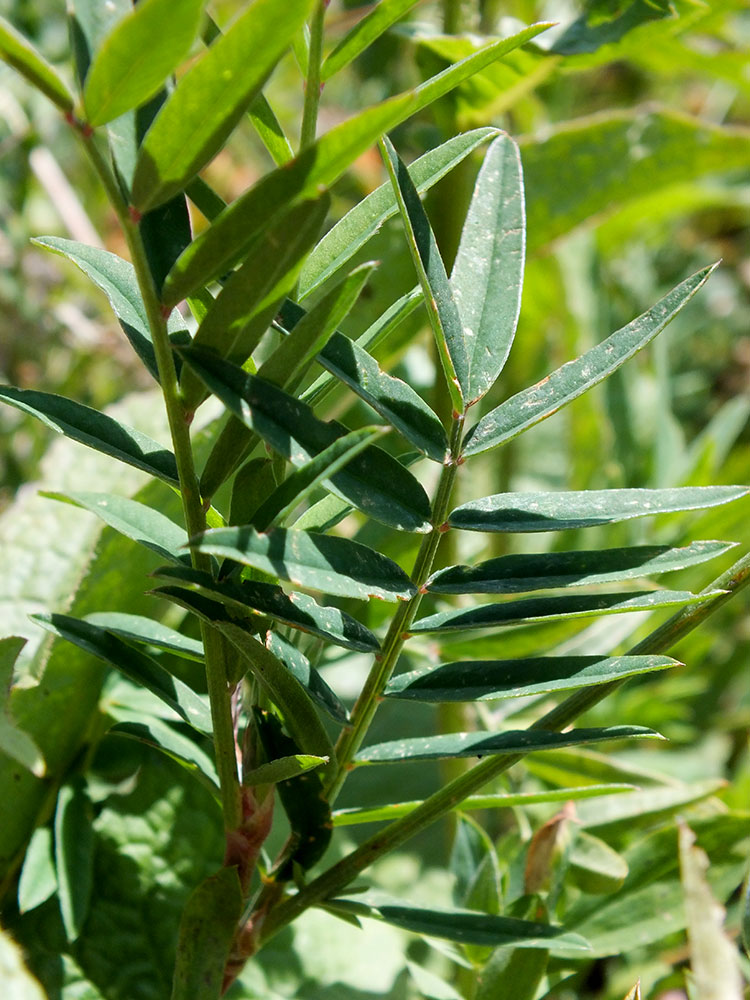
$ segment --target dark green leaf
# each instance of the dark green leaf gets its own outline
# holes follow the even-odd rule
[[[509,136],[501,135],[489,147],[477,180],[450,281],[461,319],[468,358],[469,375],[465,393],[468,403],[474,403],[491,388],[505,364],[513,342],[520,311],[525,251],[525,219],[521,162],[517,146]]]
[[[191,638],[161,623],[144,616],[117,612],[101,612],[86,615],[84,621],[126,639],[164,649],[191,660],[202,662],[204,655],[202,642]]]
[[[537,384],[518,393],[484,416],[467,434],[464,451],[466,457],[486,451],[513,438],[535,424],[548,417],[607,377],[657,336],[697,292],[718,264],[698,272],[681,283],[649,310],[573,361],[567,363]]]
[[[340,332],[335,332],[318,356],[317,361],[333,375],[348,386],[396,429],[415,447],[434,460],[443,463],[449,445],[444,429],[438,418],[421,396],[405,382],[382,371],[376,360],[363,348]],[[281,321],[289,328],[295,328],[305,315],[304,311],[288,299],[280,310]],[[319,394],[314,383],[305,399],[310,402]]]
[[[335,753],[329,737],[304,687],[277,657],[265,646],[240,626],[225,620],[215,624],[247,662],[250,670],[258,682],[281,711],[286,728],[302,753],[335,760]]]
[[[55,858],[61,914],[68,941],[73,942],[79,937],[89,909],[93,885],[93,811],[83,779],[79,777],[61,788],[58,798],[54,821],[55,843]]]
[[[299,201],[313,197],[340,177],[357,157],[371,146],[384,131],[408,116],[414,104],[413,95],[406,94],[364,111],[326,133],[314,144],[289,163],[265,176],[254,186],[225,209],[207,230],[198,236],[177,262],[164,284],[163,300],[172,306],[227,270],[228,266],[242,254],[266,228],[278,212]]]
[[[207,878],[193,891],[188,900],[181,919],[171,1000],[213,1000],[221,994],[226,966],[242,912],[243,902],[239,878],[235,867],[221,869],[218,873]]]
[[[410,633],[437,632],[498,627],[531,622],[653,610],[659,608],[700,602],[715,597],[714,593],[698,595],[683,591],[658,590],[629,593],[595,593],[582,595],[539,598],[476,606],[470,609],[452,610],[431,615],[416,622],[410,628]]]
[[[201,322],[193,342],[195,346],[212,350],[220,356],[241,365],[247,360],[267,330],[280,303],[293,287],[303,260],[317,238],[330,202],[327,194],[315,200],[295,204],[278,216],[250,252],[240,268],[231,275]],[[205,388],[192,371],[186,369],[182,378],[182,389],[188,406],[195,406],[205,395]]]
[[[134,206],[142,213],[168,200],[184,188],[187,183],[218,151],[262,86],[302,25],[311,6],[311,0],[286,0],[282,8],[275,0],[256,0],[184,75],[158,115],[143,143],[133,181],[132,198]]]
[[[667,546],[636,546],[618,549],[516,554],[500,557],[472,566],[454,566],[437,572],[426,582],[429,592],[449,594],[514,593],[545,589],[618,582],[682,569],[721,555],[732,547],[731,543],[699,541],[682,548],[671,548]]]
[[[454,410],[461,414],[464,410],[469,375],[467,351],[463,327],[454,296],[432,229],[413,182],[404,164],[397,155],[391,143],[385,136],[383,142],[384,158],[395,193],[406,232],[407,240],[423,292]]]
[[[25,37],[20,34],[5,18],[0,17],[0,59],[15,69],[66,114],[73,111],[73,98],[64,82],[57,73]]]
[[[183,355],[208,386],[234,414],[294,465],[300,467],[343,435],[339,426],[319,421],[306,405],[274,386],[202,351],[191,349]],[[402,530],[423,532],[429,530],[430,505],[426,493],[414,477],[396,460],[378,448],[370,447],[351,461],[325,485],[370,516]]]
[[[346,724],[349,720],[349,714],[339,698],[305,656],[290,642],[273,631],[266,633],[265,642],[267,647],[301,683],[314,702],[326,712],[332,719],[340,724]]]
[[[321,79],[325,81],[346,66],[365,50],[392,25],[421,0],[382,0],[350,30],[326,58],[321,66]]]
[[[523,532],[554,531],[587,527],[626,520],[635,517],[661,513],[705,508],[733,501],[746,495],[749,489],[739,486],[719,486],[715,487],[689,487],[657,490],[635,489],[565,492],[500,494],[467,503],[455,509],[449,516],[450,526],[476,531]]]
[[[264,530],[276,522],[282,522],[294,509],[303,500],[318,486],[344,468],[352,459],[389,430],[380,426],[363,428],[348,433],[339,438],[312,459],[291,473],[257,509],[252,516],[253,524],[260,530]]]
[[[448,758],[481,757],[500,754],[524,754],[537,751],[625,738],[663,738],[649,728],[633,726],[613,726],[604,728],[570,730],[565,733],[548,732],[540,730],[521,730],[498,733],[480,732],[438,734],[433,736],[401,739],[365,747],[355,757],[356,763],[365,764],[411,760],[430,760]]]
[[[465,944],[492,945],[512,945],[516,947],[548,947],[553,954],[569,957],[584,957],[588,947],[585,939],[560,927],[507,917],[495,916],[462,909],[427,909],[399,901],[393,901],[379,893],[367,893],[338,901],[347,903],[353,912],[366,916],[377,917],[411,932],[455,941]]]
[[[185,768],[206,786],[216,800],[220,801],[218,780],[214,763],[208,755],[191,739],[161,720],[152,718],[137,722],[119,722],[109,730],[107,734],[133,739],[159,750]]]
[[[39,237],[31,241],[74,262],[106,295],[115,314],[133,348],[154,378],[158,381],[158,370],[152,342],[148,317],[142,301],[133,265],[118,256],[107,251],[70,240],[54,237]],[[187,328],[179,311],[175,309],[170,314],[167,327],[173,343],[187,343],[189,339]]]
[[[178,563],[190,564],[190,556],[184,550],[188,538],[184,529],[156,510],[136,501],[110,494],[75,492],[68,493],[44,492],[44,496],[70,503],[94,513],[115,530],[152,550],[162,557]]]
[[[553,45],[551,51],[560,55],[594,52],[602,46],[616,43],[632,29],[642,24],[673,15],[672,5],[661,0],[635,0],[623,8],[617,16],[601,20],[596,17],[590,9],[586,9],[574,22],[570,24]]]
[[[328,640],[344,647],[369,652],[379,650],[379,645],[374,635],[353,618],[334,608],[317,605],[313,599],[303,594],[286,595],[280,588],[272,585],[247,581],[237,583],[228,581],[216,582],[209,574],[183,567],[163,567],[154,575],[198,589],[199,593],[226,605],[232,611],[240,610],[245,620],[260,615],[270,617],[293,627]],[[217,621],[228,620],[225,612]]]
[[[86,78],[83,97],[88,122],[93,126],[101,125],[144,103],[158,92],[166,79],[186,57],[197,35],[202,13],[203,0],[184,0],[176,6],[171,0],[142,0],[135,9],[115,25],[96,53]]]
[[[544,657],[515,660],[491,660],[459,661],[400,674],[391,680],[385,690],[386,696],[432,702],[489,700],[538,694],[602,684],[629,676],[679,665],[678,661],[662,656],[631,656],[609,657],[589,655]]]
[[[92,408],[58,395],[0,385],[0,400],[35,416],[50,428],[72,439],[146,472],[174,486],[179,485],[176,463],[172,453],[145,435]]]
[[[546,970],[550,953],[547,948],[516,948],[502,947],[495,950],[478,974],[478,988],[474,1000],[494,1000],[509,983],[513,984],[514,1000],[534,1000]]]
[[[169,706],[185,721],[201,733],[210,734],[212,730],[210,711],[205,700],[180,680],[173,677],[156,661],[103,629],[85,621],[61,614],[36,614],[31,618],[48,631],[76,645],[113,666],[136,684],[144,686]]]
[[[291,826],[291,834],[288,846],[287,863],[278,873],[279,879],[286,880],[292,877],[295,867],[305,870],[311,867],[322,857],[331,839],[332,831],[330,807],[323,794],[323,781],[319,769],[278,783],[278,792]],[[294,756],[298,751],[295,741],[283,732],[279,721],[273,715],[256,711],[255,718],[257,730],[266,754],[272,758]]]
[[[391,601],[408,599],[416,594],[416,589],[402,569],[386,556],[350,539],[289,529],[275,528],[266,533],[258,533],[251,525],[210,530],[190,540],[191,547],[239,562],[303,587],[320,590],[326,593],[363,599],[378,598]]]
[[[299,298],[303,299],[316,289],[342,266],[378,231],[385,221],[398,213],[398,204],[391,184],[387,181],[355,205],[322,239],[305,262],[299,280]],[[498,130],[493,128],[479,128],[454,137],[415,160],[407,169],[419,194],[423,194],[488,139],[496,135]]]

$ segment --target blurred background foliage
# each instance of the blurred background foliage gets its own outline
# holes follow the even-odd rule
[[[540,378],[642,312],[691,272],[721,257],[724,262],[704,290],[652,346],[609,380],[478,467],[469,497],[507,490],[588,489],[741,483],[749,481],[750,347],[750,12],[746,1],[570,0],[426,0],[325,87],[320,129],[433,73],[477,48],[489,34],[506,35],[533,21],[552,20],[557,26],[481,73],[397,130],[393,141],[408,160],[463,130],[491,123],[519,138],[526,171],[529,254],[517,345],[485,408]],[[59,114],[4,67],[0,67],[0,380],[60,393],[101,408],[148,383],[102,298],[72,266],[31,246],[31,236],[51,233],[125,252],[113,217]],[[631,682],[591,712],[582,724],[633,723],[655,727],[671,742],[623,751],[613,758],[581,751],[542,755],[510,773],[506,787],[524,791],[607,780],[699,790],[673,804],[621,820],[599,833],[636,868],[644,835],[681,814],[710,831],[713,820],[750,804],[750,684],[747,601],[740,597],[673,651],[687,667]],[[335,923],[338,961],[324,943],[330,917],[304,917],[297,930],[296,965],[288,959],[289,931],[275,942],[235,995],[349,1000],[491,996],[450,949],[435,952],[387,927],[363,949],[353,932]],[[443,831],[379,866],[380,884],[435,900],[449,884],[460,885],[467,855],[494,872],[507,902],[518,895],[520,849],[557,808],[549,805],[485,815],[483,833],[462,819],[450,860]],[[623,958],[587,961],[573,979],[550,988],[549,998],[620,1000],[640,975],[645,998],[684,997],[684,937],[663,928],[646,939],[622,937]],[[606,531],[606,543],[678,543],[693,538],[730,539],[748,545],[746,502],[701,513],[632,521]],[[589,626],[573,623],[512,631],[503,654],[589,649],[605,636],[609,648],[624,649],[644,631],[641,616],[622,616]],[[361,256],[382,262],[346,329],[356,335],[415,280],[396,220],[386,225]],[[0,411],[0,507],[9,505],[20,486],[38,478],[50,435],[16,410]],[[0,0],[0,10],[57,65],[69,66],[67,31],[62,0]],[[416,312],[381,349],[380,361],[445,406],[433,384],[435,367],[422,313]],[[206,173],[225,198],[235,197],[272,164],[247,121]],[[446,258],[453,255],[479,158],[466,161],[428,195],[428,209]],[[299,70],[291,54],[271,79],[267,95],[289,135],[297,135],[303,101]],[[334,221],[384,179],[380,159],[373,150],[334,188]],[[327,45],[331,48],[370,6],[350,0],[333,0],[327,15]],[[414,645],[413,662],[480,655],[482,639],[448,639],[438,648]],[[347,787],[347,801],[383,801],[378,783],[392,780],[388,769],[372,768]],[[484,719],[519,725],[540,713],[539,703],[504,702],[484,709]],[[573,914],[585,934],[587,895],[572,883],[558,894],[557,915]],[[327,677],[343,696],[357,689],[360,673],[350,659],[327,665]],[[741,836],[718,843],[716,861],[735,873],[743,858]],[[113,787],[128,767],[101,752],[99,777]],[[710,576],[700,567],[681,573],[674,586],[699,589]],[[237,0],[217,0],[209,7],[221,25],[242,5]],[[565,548],[598,546],[605,535],[564,536]],[[425,795],[423,769],[417,786],[401,771],[403,798]],[[465,729],[466,715],[461,707],[444,714],[442,726]],[[374,739],[404,724],[395,713],[377,723]],[[495,536],[494,555],[527,542]],[[738,931],[738,894],[729,899],[729,929]],[[378,528],[363,530],[361,540],[378,545]],[[408,565],[410,538],[405,552],[388,552]],[[373,606],[371,628],[386,611]],[[496,845],[491,866],[485,844]]]

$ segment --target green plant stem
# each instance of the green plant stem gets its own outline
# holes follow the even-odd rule
[[[488,34],[495,31],[498,19],[499,19],[502,7],[502,0],[480,0],[481,5],[480,26],[480,31]]]
[[[307,75],[305,82],[305,96],[300,141],[300,149],[304,149],[315,142],[317,122],[321,91],[321,71],[325,13],[327,5],[326,0],[320,0],[313,15],[310,30],[310,40]]]
[[[188,419],[180,397],[179,384],[165,318],[149,266],[138,223],[129,213],[111,170],[101,154],[93,136],[80,130],[86,151],[108,195],[126,238],[148,319],[178,472],[183,510],[187,532],[190,537],[205,530],[206,522],[193,457]],[[217,770],[220,782],[225,829],[235,830],[242,821],[241,800],[236,758],[230,689],[227,682],[224,641],[216,631],[203,622],[201,628],[204,645],[207,683],[212,716],[214,742]],[[192,558],[195,568],[210,570],[210,557],[193,549]]]
[[[336,745],[337,768],[324,790],[327,800],[332,804],[346,779],[353,759],[363,742],[381,699],[383,691],[392,674],[423,596],[422,589],[431,572],[435,556],[443,534],[442,526],[447,518],[458,465],[464,420],[463,416],[454,416],[451,429],[449,458],[442,467],[433,505],[433,528],[422,540],[411,578],[418,591],[412,598],[400,604],[391,622],[380,653],[376,657],[365,684],[352,711],[350,724],[342,732]]]
[[[454,808],[462,801],[522,759],[526,754],[514,753],[487,758],[466,774],[455,779],[426,800],[407,815],[388,825],[269,914],[261,935],[261,944],[309,907],[315,905],[339,892],[361,872],[384,854],[389,853]],[[666,651],[704,621],[750,582],[750,553],[710,584],[703,592],[725,591],[713,599],[682,609],[628,651],[630,655],[654,654]],[[625,681],[617,681],[575,692],[531,726],[532,730],[559,731],[602,700]]]

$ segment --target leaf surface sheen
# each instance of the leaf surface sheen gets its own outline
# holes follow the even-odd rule
[[[470,566],[464,565],[449,567],[433,574],[426,585],[429,592],[449,594],[514,593],[545,589],[611,583],[679,570],[719,556],[732,547],[731,543],[700,541],[681,548],[665,546],[637,546],[616,549],[514,554],[503,556]]]
[[[453,662],[400,674],[391,680],[384,691],[385,696],[431,702],[453,702],[478,701],[527,696],[606,683],[626,677],[679,665],[678,661],[662,656],[622,656],[614,657],[586,655],[541,657],[512,660],[474,660]]]
[[[187,56],[197,35],[201,19],[203,0],[181,0],[177,5],[171,0],[142,0],[133,10],[115,25],[96,53],[86,78],[83,97],[88,123],[95,127],[103,124],[144,103],[158,92],[166,79]]]
[[[565,364],[538,383],[516,394],[485,415],[468,433],[465,440],[464,456],[469,457],[494,448],[548,417],[604,379],[632,357],[658,335],[696,293],[718,265],[705,268],[683,281],[649,310],[576,359]]]
[[[520,312],[525,252],[525,218],[522,171],[519,149],[508,135],[500,135],[489,147],[478,177],[467,216],[450,282],[461,319],[467,351],[469,375],[465,394],[469,405],[481,398],[493,385],[505,364],[513,342]]]
[[[311,597],[297,593],[287,595],[278,586],[250,581],[215,581],[209,574],[181,566],[160,568],[154,575],[166,580],[178,583],[187,588],[195,588],[199,594],[211,598],[211,602],[227,606],[229,613],[223,610],[216,620],[220,622],[232,620],[231,611],[240,611],[240,623],[259,615],[270,617],[292,627],[318,636],[343,647],[366,652],[378,651],[379,645],[374,635],[354,618],[332,607],[318,605]]]
[[[339,425],[321,422],[305,404],[273,385],[217,358],[209,353],[190,349],[184,352],[185,359],[196,371],[207,385],[238,418],[295,466],[302,466],[345,434],[346,430]],[[424,532],[429,530],[430,506],[428,497],[420,484],[398,461],[380,449],[371,446],[352,460],[325,485],[370,516],[400,530]]]
[[[355,757],[355,762],[361,764],[471,757],[482,757],[488,755],[526,753],[569,746],[574,746],[616,739],[635,738],[653,738],[662,739],[659,734],[648,728],[636,726],[614,726],[605,728],[573,729],[565,733],[549,732],[541,730],[513,730],[500,733],[476,732],[439,734],[427,737],[405,738],[364,747]]]
[[[270,630],[266,633],[264,644],[300,682],[315,703],[321,708],[337,723],[344,724],[349,721],[349,713],[344,705],[319,672],[313,667],[308,659],[293,643],[279,635],[276,631]]]
[[[48,631],[77,645],[113,666],[136,684],[144,686],[174,710],[184,721],[203,734],[211,734],[212,727],[210,711],[206,700],[177,678],[173,677],[154,659],[129,645],[104,629],[85,621],[61,614],[38,614],[31,617],[35,622]]]
[[[481,605],[472,608],[439,612],[419,620],[410,627],[410,633],[440,632],[473,629],[480,629],[582,617],[653,610],[660,607],[668,607],[703,602],[716,596],[715,592],[696,594],[684,591],[655,590],[638,592],[596,593],[582,595],[535,598]]]
[[[18,389],[8,386],[0,386],[0,400],[33,415],[48,427],[78,442],[151,474],[176,487],[179,483],[175,457],[170,451],[140,432],[99,411],[62,396],[33,390]]]
[[[469,502],[453,510],[447,520],[452,527],[475,531],[512,532],[556,531],[583,528],[626,520],[634,517],[711,507],[738,499],[748,494],[748,488],[740,486],[719,486],[715,487],[684,487],[661,489],[625,489],[537,493],[516,493],[500,494]]]
[[[350,539],[289,529],[276,528],[261,534],[249,525],[210,530],[190,540],[190,547],[233,560],[279,577],[297,585],[317,589],[329,594],[367,599],[373,597],[389,601],[406,600],[416,595],[416,589],[402,569],[394,562],[380,553]]]
[[[446,455],[448,444],[444,428],[434,412],[417,392],[404,381],[383,371],[376,360],[365,349],[342,333],[335,331],[316,358],[324,368],[345,384],[404,436],[413,445],[435,461],[442,462]],[[293,328],[306,314],[288,299],[281,308],[280,315],[285,325]]]
[[[120,721],[110,728],[107,735],[135,740],[157,750],[178,763],[204,785],[216,800],[220,801],[218,780],[213,760],[195,742],[160,719],[147,717],[134,721]]]
[[[126,639],[167,650],[188,659],[202,662],[204,655],[203,644],[199,640],[193,639],[159,622],[141,615],[117,612],[96,612],[86,615],[84,620],[100,628]]]
[[[132,203],[141,214],[167,201],[181,190],[218,151],[262,86],[302,25],[312,5],[311,0],[286,0],[282,6],[275,0],[255,0],[215,42],[181,79],[149,130],[140,151],[133,181]]]

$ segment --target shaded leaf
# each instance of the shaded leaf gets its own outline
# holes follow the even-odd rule
[[[682,569],[722,554],[732,547],[731,543],[700,541],[681,548],[665,546],[634,546],[620,549],[514,554],[500,557],[472,566],[454,566],[437,572],[427,581],[428,592],[457,594],[464,593],[516,593],[543,589],[617,582]]]
[[[136,8],[116,24],[98,49],[86,77],[83,99],[88,121],[92,126],[99,126],[144,103],[158,92],[166,79],[187,56],[198,32],[204,0],[184,0],[177,6],[170,0],[142,0]]]
[[[307,406],[275,386],[199,350],[189,349],[183,356],[208,386],[233,413],[295,466],[302,466],[342,436],[340,426],[319,421]],[[371,446],[352,460],[325,485],[370,516],[402,530],[429,531],[430,505],[426,493],[414,477],[396,460],[381,450]]]
[[[302,500],[306,499],[313,490],[346,466],[356,456],[376,440],[388,432],[387,428],[377,426],[361,428],[343,435],[309,461],[293,471],[253,513],[253,524],[260,530],[264,530],[276,522],[282,522]],[[335,497],[331,497],[337,503],[341,502]]]
[[[147,369],[158,382],[158,369],[152,341],[148,317],[141,296],[133,265],[118,256],[107,251],[70,240],[54,237],[38,237],[32,242],[72,261],[104,292],[127,338]],[[167,323],[167,330],[173,343],[188,343],[190,338],[184,321],[178,310],[172,310]]]
[[[187,900],[180,924],[171,1000],[206,1000],[220,995],[235,933],[242,913],[243,901],[237,867],[224,868],[205,879],[193,892]]]
[[[400,901],[393,901],[379,893],[368,893],[335,901],[346,905],[353,912],[361,916],[379,917],[408,931],[468,944],[489,945],[512,945],[516,947],[547,947],[556,955],[570,957],[583,957],[589,947],[585,939],[560,927],[508,917],[495,916],[462,909],[428,909]]]
[[[136,501],[110,494],[79,492],[66,493],[45,491],[42,495],[83,508],[95,514],[108,525],[125,536],[147,547],[162,557],[174,562],[190,564],[190,555],[183,550],[188,540],[184,529],[156,510]]]
[[[44,776],[46,768],[44,759],[32,736],[17,726],[12,716],[9,703],[15,663],[26,642],[23,637],[10,636],[0,639],[0,751],[24,767],[38,778]]]
[[[190,540],[191,547],[250,566],[303,587],[320,590],[326,593],[363,599],[378,598],[391,601],[408,599],[416,594],[416,589],[402,569],[386,556],[350,539],[289,529],[276,528],[261,534],[249,525],[211,530]]]
[[[621,521],[640,516],[705,508],[733,501],[746,495],[749,489],[739,486],[719,486],[715,487],[690,487],[656,490],[642,489],[500,494],[467,503],[453,510],[447,519],[451,526],[467,530],[513,532],[554,531],[588,527]]]
[[[216,154],[266,80],[302,25],[311,6],[311,0],[287,0],[282,9],[275,0],[256,0],[183,76],[154,121],[141,147],[132,187],[132,201],[137,210],[142,213],[170,199]]]
[[[321,67],[321,80],[325,81],[345,67],[364,51],[393,24],[421,0],[382,0],[347,33],[326,58]]]
[[[18,71],[27,81],[44,94],[59,108],[66,113],[72,112],[74,103],[73,98],[66,85],[54,69],[32,45],[30,41],[23,36],[4,18],[0,17],[0,59]]]
[[[36,614],[31,618],[48,631],[75,644],[110,664],[136,684],[144,686],[174,710],[182,718],[201,733],[210,734],[212,730],[210,712],[206,701],[180,680],[173,677],[156,661],[103,629],[82,620],[61,614]]]
[[[522,170],[518,147],[508,135],[502,135],[493,141],[487,152],[475,186],[450,281],[461,319],[467,352],[468,379],[465,391],[468,403],[474,403],[490,389],[503,369],[512,345],[520,311],[525,253],[525,219]]]
[[[391,184],[387,181],[360,201],[326,233],[305,262],[299,280],[299,298],[304,299],[340,268],[380,229],[384,222],[398,213],[398,204]],[[419,194],[422,195],[484,142],[498,134],[498,129],[486,127],[470,131],[454,137],[415,160],[407,169]]]
[[[531,599],[478,606],[470,609],[453,610],[437,613],[418,620],[410,628],[410,633],[438,632],[482,628],[493,628],[530,622],[652,610],[656,608],[690,604],[712,599],[716,594],[712,592],[697,594],[684,591],[661,590],[630,593],[598,593],[582,595]]]
[[[219,786],[215,765],[210,757],[192,740],[161,720],[153,718],[149,718],[142,721],[129,721],[119,722],[109,729],[108,735],[118,736],[136,740],[158,750],[177,762],[205,785],[217,801],[220,801]]]
[[[546,948],[517,948],[501,947],[496,950],[478,974],[478,987],[475,1000],[494,1000],[509,983],[513,984],[514,1000],[534,1000],[548,964],[549,952]]]
[[[83,779],[79,777],[69,784],[64,785],[59,792],[54,821],[55,845],[55,862],[62,919],[68,941],[73,942],[79,937],[88,912],[93,886],[93,810]]]
[[[174,486],[180,485],[174,456],[170,451],[138,431],[101,412],[61,396],[32,390],[24,390],[0,385],[0,400],[5,402],[38,418],[48,427],[72,439],[157,477]]]
[[[575,360],[567,363],[537,384],[518,393],[484,416],[468,433],[465,440],[464,455],[468,457],[488,450],[513,438],[535,424],[548,417],[604,379],[632,357],[662,331],[695,294],[718,265],[714,265],[698,272],[677,286],[650,309]]]
[[[404,381],[382,371],[377,361],[360,345],[339,332],[334,332],[316,359],[329,372],[346,385],[403,435],[415,447],[435,461],[442,462],[448,449],[447,437],[439,419],[421,396]],[[280,310],[281,321],[291,329],[307,314],[288,299]],[[314,383],[310,390],[303,398],[310,403],[319,395]]]
[[[258,615],[270,617],[292,627],[318,636],[343,647],[369,652],[379,650],[379,644],[372,633],[349,615],[330,607],[320,606],[310,597],[297,593],[288,596],[277,586],[249,581],[235,582],[225,581],[217,582],[209,574],[183,567],[163,567],[154,574],[164,579],[175,581],[185,586],[196,588],[200,594],[210,597],[212,603],[219,602],[246,619],[252,619]],[[226,620],[228,614],[224,612],[216,621]]]
[[[399,158],[389,140],[385,136],[382,141],[384,159],[395,192],[407,237],[407,241],[420,282],[454,410],[459,413],[464,412],[466,394],[469,386],[469,362],[462,322],[451,286],[433,232],[417,191],[404,163]]]
[[[642,24],[673,15],[673,9],[670,4],[654,0],[635,0],[630,3],[615,17],[599,20],[592,16],[591,10],[586,10],[572,23],[565,30],[551,48],[552,52],[562,55],[594,52],[602,46],[616,43],[634,28]]]
[[[525,754],[531,752],[616,739],[635,738],[662,738],[659,734],[649,728],[634,726],[613,726],[604,728],[570,730],[564,733],[550,732],[539,730],[522,730],[497,733],[481,732],[447,733],[426,737],[407,738],[382,743],[363,748],[355,757],[356,763],[363,764],[451,758],[478,757],[501,754]]]
[[[458,661],[399,674],[388,683],[384,693],[388,697],[412,699],[429,702],[476,701],[532,695],[605,683],[645,672],[661,670],[678,665],[678,661],[662,656],[628,656],[612,657],[588,655],[584,656],[560,656],[506,660],[478,660]]]
[[[325,711],[332,719],[340,724],[346,724],[349,720],[349,713],[344,705],[322,676],[310,663],[297,647],[274,631],[270,630],[265,635],[265,645],[299,681],[315,703]]]
[[[202,642],[191,638],[159,622],[144,616],[117,612],[102,612],[87,614],[84,620],[100,628],[126,639],[164,649],[191,660],[202,661],[204,655]]]
[[[607,894],[618,890],[628,875],[628,866],[624,858],[604,841],[584,831],[579,831],[568,855],[569,876],[573,884],[585,892],[596,894]]]
[[[671,817],[693,804],[704,800],[718,793],[725,785],[724,779],[708,779],[687,785],[669,786],[659,786],[633,791],[624,796],[611,799],[606,798],[597,803],[597,809],[591,809],[584,804],[577,817],[584,828],[599,831],[610,840],[630,834],[640,826],[652,826],[658,822]]]

